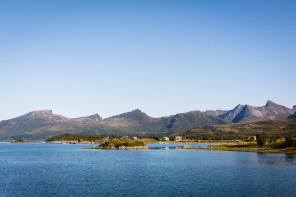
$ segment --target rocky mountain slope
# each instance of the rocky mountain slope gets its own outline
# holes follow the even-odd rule
[[[220,115],[224,114],[228,112],[228,110],[205,110],[207,111],[203,112],[204,114],[214,116],[216,117]]]
[[[288,119],[292,119],[292,118],[296,119],[296,111],[294,114],[288,117]]]
[[[95,114],[93,115],[88,116],[84,117],[76,118],[74,120],[83,122],[84,121],[100,121],[104,119],[100,116],[101,115]]]
[[[296,108],[295,106],[291,109],[281,105],[279,105],[269,100],[270,101],[267,101],[266,105],[261,107],[255,107],[248,105],[238,105],[233,109],[221,114],[221,110],[215,111],[210,112],[215,115],[216,112],[216,117],[231,121],[235,123],[243,123],[256,122],[266,120],[282,120],[287,119],[289,115],[290,116],[296,112]],[[209,114],[206,110],[205,114]]]
[[[212,125],[227,124],[231,122],[215,117],[206,115],[199,111],[177,114],[169,117],[153,118],[137,109],[133,111],[110,117],[110,118],[103,119],[97,114],[85,117],[75,118],[68,118],[57,114],[53,114],[51,110],[35,111],[10,120],[5,120],[0,122],[0,140],[8,140],[22,138],[29,140],[41,140],[58,135],[68,133],[88,134],[125,135],[162,135],[169,134],[175,131],[182,130],[204,125]]]

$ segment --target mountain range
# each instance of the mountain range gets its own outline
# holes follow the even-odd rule
[[[138,109],[132,111],[104,119],[97,114],[85,117],[75,118],[68,118],[54,113],[50,110],[34,111],[13,119],[1,121],[0,124],[0,140],[8,140],[21,138],[29,140],[43,140],[57,135],[69,133],[87,134],[116,135],[165,135],[177,131],[204,125],[212,125],[229,124],[230,121],[215,117],[206,115],[199,111],[194,111],[185,113],[181,113],[167,117],[153,118]]]
[[[4,120],[0,122],[0,140],[9,140],[21,138],[28,140],[43,140],[58,135],[69,133],[85,134],[124,135],[167,135],[177,131],[182,131],[201,126],[214,125],[221,125],[233,123],[238,123],[255,122],[263,120],[281,120],[294,117],[296,112],[295,105],[292,109],[276,104],[269,100],[266,105],[262,107],[254,107],[247,105],[239,105],[231,110],[210,110],[203,112],[197,110],[185,113],[179,113],[175,115],[157,118],[151,117],[138,109],[118,115],[103,119],[100,115],[96,114],[84,117],[76,118],[68,118],[61,115],[55,114],[50,110],[33,111],[18,117],[8,120]]]
[[[224,110],[209,110],[204,112],[204,114],[209,115],[210,115],[230,121],[234,123],[248,123],[261,121],[268,120],[283,120],[288,118],[288,117],[293,115],[296,111],[296,107],[295,104],[291,110],[290,108],[280,105],[279,105],[269,100],[266,104],[267,105],[259,107],[255,107],[248,105],[237,105],[234,109],[230,110],[222,111]]]

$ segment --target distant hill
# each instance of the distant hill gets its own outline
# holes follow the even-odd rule
[[[204,126],[198,127],[191,129],[178,132],[174,132],[171,136],[185,136],[194,138],[199,139],[197,138],[204,139],[245,139],[249,136],[253,136],[262,132],[267,132],[270,137],[284,137],[290,134],[296,137],[296,119],[290,119],[286,120],[274,120],[262,121],[254,123],[239,123],[223,125],[218,125]]]
[[[136,109],[136,110],[118,115],[107,118],[104,120],[111,121],[126,121],[130,122],[137,121],[150,121],[152,118],[140,110],[138,109]]]
[[[0,124],[0,140],[9,140],[22,138],[28,140],[43,140],[55,136],[68,133],[86,134],[117,135],[164,135],[169,134],[175,131],[182,130],[204,125],[211,125],[228,124],[231,122],[215,117],[206,115],[199,111],[190,112],[177,114],[172,116],[157,118],[152,118],[138,109],[133,111],[114,116],[104,119],[97,114],[85,117],[75,118],[68,118],[57,114],[53,114],[51,110],[34,111],[13,119],[1,121]]]
[[[266,120],[282,120],[287,119],[289,115],[290,116],[296,112],[296,108],[295,106],[291,109],[281,105],[279,105],[269,100],[270,101],[267,101],[266,105],[261,107],[255,107],[248,105],[237,105],[234,109],[224,112],[226,113],[221,113],[224,111],[219,110],[215,111],[213,110],[209,112],[210,111],[206,111],[203,113],[211,115],[210,114],[210,113],[217,117],[234,122],[235,123],[243,123],[256,122]]]

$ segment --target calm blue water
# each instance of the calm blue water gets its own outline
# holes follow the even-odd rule
[[[243,152],[196,150],[171,149],[167,150],[95,150],[80,149],[91,145],[78,145],[44,144],[32,143],[22,144],[0,143],[0,196],[121,196],[296,196],[295,184],[296,180],[296,155],[251,153]],[[159,146],[158,144],[148,146]],[[175,146],[170,144],[167,146]],[[199,146],[202,144],[194,144]]]

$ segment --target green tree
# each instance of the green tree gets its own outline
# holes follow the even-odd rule
[[[295,140],[291,134],[289,136],[285,137],[285,143],[284,143],[286,147],[294,147],[296,144]]]
[[[260,133],[262,134],[258,134],[256,135],[257,143],[258,146],[264,146],[267,140],[268,136],[269,135],[265,132]]]

